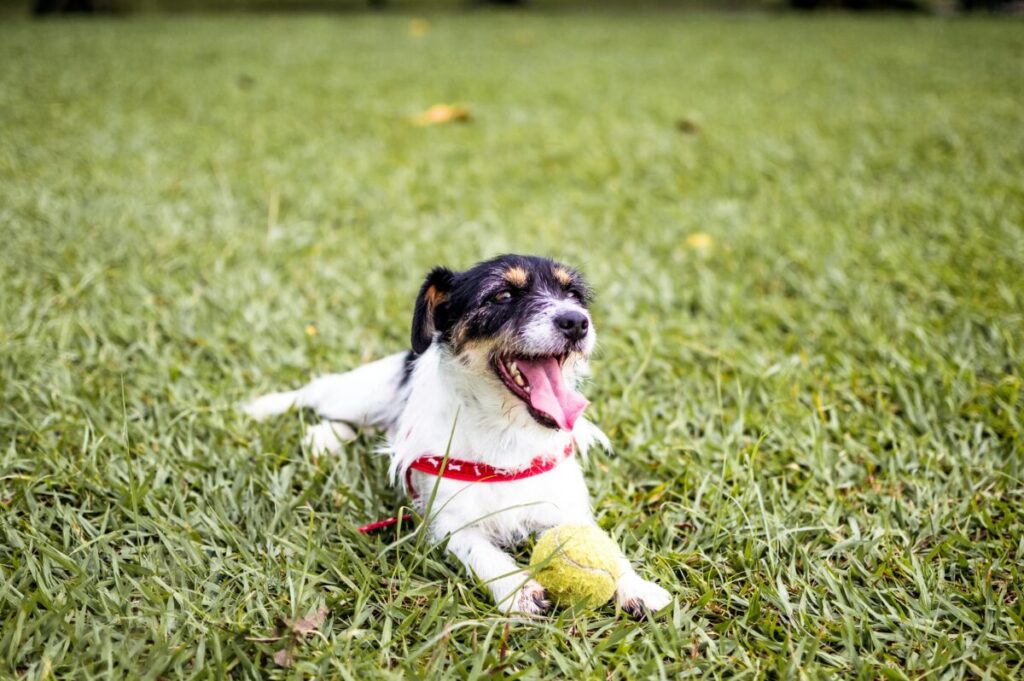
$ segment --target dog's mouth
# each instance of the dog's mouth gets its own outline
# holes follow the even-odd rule
[[[528,357],[518,356],[497,356],[492,359],[494,371],[510,392],[525,403],[529,412],[534,419],[546,427],[571,430],[579,416],[589,403],[583,396],[565,384],[562,369],[568,355],[563,355]]]

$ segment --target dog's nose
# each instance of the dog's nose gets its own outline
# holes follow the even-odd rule
[[[563,312],[553,319],[555,324],[563,334],[567,338],[572,341],[577,341],[586,336],[589,328],[589,320],[586,315],[579,311],[575,310]]]

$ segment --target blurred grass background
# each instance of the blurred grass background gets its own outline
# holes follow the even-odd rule
[[[151,13],[247,12],[347,12],[371,10],[394,10],[406,12],[442,12],[489,8],[502,8],[546,13],[662,11],[751,13],[766,12],[822,10],[881,11],[940,14],[977,11],[1019,13],[1024,7],[1020,0],[6,0],[0,4],[0,10],[23,14],[80,13],[88,12],[122,14]]]
[[[491,673],[553,678],[733,677],[1016,678],[1022,669],[1022,340],[1024,35],[1014,23],[896,18],[713,16],[629,13],[560,16],[481,13],[416,19],[410,15],[156,17],[0,23],[0,601],[1,674],[22,677],[473,677]],[[406,538],[359,536],[354,527],[392,512],[398,504],[368,436],[335,461],[300,451],[301,414],[256,426],[234,412],[237,400],[405,348],[413,295],[433,264],[461,267],[504,250],[547,254],[581,266],[600,293],[594,314],[602,343],[588,394],[617,451],[587,464],[600,521],[678,600],[666,623],[636,624],[607,611],[509,625],[453,561]],[[466,104],[471,122],[420,129],[409,118],[439,101]],[[326,606],[319,636],[300,637],[284,623]]]

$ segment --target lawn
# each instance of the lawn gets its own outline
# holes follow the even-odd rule
[[[760,677],[1019,678],[1024,672],[1024,34],[1020,22],[638,14],[518,15],[442,14],[410,29],[410,16],[376,15],[138,18],[0,25],[0,677],[476,677],[496,673],[528,678]],[[588,395],[616,450],[586,463],[599,520],[677,601],[662,623],[635,623],[612,609],[510,623],[456,563],[416,534],[360,536],[355,527],[392,513],[400,504],[369,434],[338,459],[312,456],[300,447],[303,413],[254,425],[234,409],[238,400],[406,348],[413,297],[427,268],[441,262],[458,268],[505,250],[549,254],[583,268],[599,293],[594,316],[601,340]],[[417,128],[409,118],[439,101],[469,106],[468,123]],[[323,609],[324,619],[309,636],[286,624]]]

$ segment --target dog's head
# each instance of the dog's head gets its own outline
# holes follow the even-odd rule
[[[436,342],[465,368],[476,373],[486,388],[502,391],[502,399],[509,397],[521,404],[536,421],[546,427],[570,430],[588,402],[575,390],[578,371],[597,341],[588,309],[591,293],[578,271],[545,258],[504,254],[459,273],[439,267],[429,273],[417,298],[412,327],[412,348],[419,355]]]

